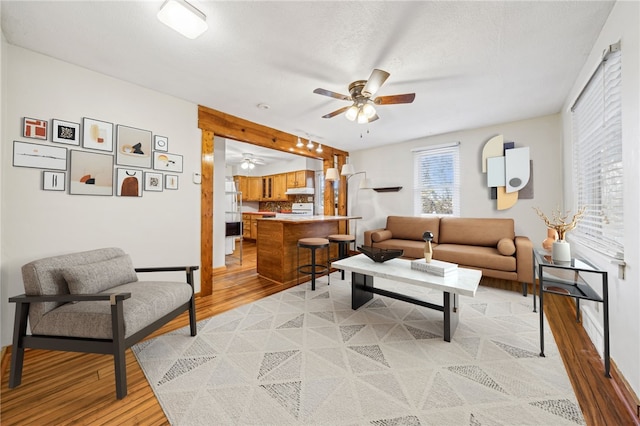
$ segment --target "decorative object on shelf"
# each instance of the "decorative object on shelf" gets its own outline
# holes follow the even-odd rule
[[[24,117],[23,124],[23,137],[38,139],[47,140],[48,136],[47,132],[48,128],[47,126],[48,122],[45,120]]]
[[[397,192],[401,190],[402,188],[402,186],[397,186],[395,187],[386,187],[372,188],[374,191],[379,192]]]
[[[425,242],[424,252],[425,262],[429,264],[432,260],[432,254],[433,254],[431,242],[432,241],[434,236],[432,232],[430,231],[425,231],[423,234],[423,239]]]
[[[558,234],[556,230],[552,228],[548,228],[547,231],[547,237],[542,243],[542,247],[547,251],[551,250],[553,244],[558,238]]]
[[[448,276],[452,274],[457,272],[458,266],[457,264],[442,261],[434,260],[430,262],[426,262],[425,259],[416,259],[411,262],[411,269],[412,269],[443,277]]]
[[[364,254],[375,262],[380,263],[399,257],[403,255],[403,250],[399,249],[385,249],[365,246],[361,246],[357,248],[360,252]]]
[[[539,208],[534,207],[534,209],[538,215],[544,222],[547,227],[556,231],[558,236],[558,240],[553,242],[552,247],[552,258],[554,261],[567,262],[571,260],[570,244],[565,239],[566,233],[574,229],[583,217],[586,210],[586,207],[579,208],[577,212],[573,216],[568,222],[569,212],[562,213],[558,207],[553,212],[550,220]]]

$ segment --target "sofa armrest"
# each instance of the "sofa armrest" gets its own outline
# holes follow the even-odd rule
[[[369,247],[373,246],[372,245],[372,239],[371,237],[372,233],[376,232],[383,231],[386,229],[384,228],[378,228],[380,229],[376,229],[365,231],[364,234],[364,241],[363,245]]]
[[[515,238],[518,281],[522,283],[532,283],[533,277],[533,246],[529,238],[524,236],[516,236]]]

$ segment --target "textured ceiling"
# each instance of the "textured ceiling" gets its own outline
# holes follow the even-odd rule
[[[404,141],[431,135],[539,116],[558,112],[611,9],[614,2],[582,1],[468,1],[357,2],[299,1],[192,1],[208,18],[209,30],[196,40],[189,40],[160,23],[155,16],[164,1],[2,1],[2,28],[8,42],[139,85],[265,125],[349,151]],[[413,104],[378,106],[379,121],[364,125],[348,121],[342,116],[325,119],[320,117],[349,103],[312,93],[318,87],[345,94],[350,81],[367,78],[374,67],[392,73],[377,95],[416,92]],[[260,103],[268,104],[270,109],[258,109]]]

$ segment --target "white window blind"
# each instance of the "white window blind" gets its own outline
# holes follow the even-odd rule
[[[459,143],[456,143],[417,149],[413,151],[414,163],[414,215],[419,216],[423,215],[454,216],[460,216],[460,189],[459,166]]]
[[[572,109],[573,145],[573,182],[577,207],[586,206],[586,213],[574,231],[569,234],[571,239],[613,258],[620,259],[624,258],[623,176],[621,122],[621,53],[618,45],[611,45],[609,52],[583,90]]]

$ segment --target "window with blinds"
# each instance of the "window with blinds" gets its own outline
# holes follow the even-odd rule
[[[621,122],[621,52],[618,45],[611,45],[608,53],[581,93],[572,109],[573,145],[573,182],[577,207],[586,206],[586,213],[570,236],[572,240],[585,245],[610,257],[622,260],[624,256],[623,177]]]
[[[423,215],[454,216],[460,216],[459,146],[458,142],[451,144],[441,145],[413,150],[414,166],[414,215],[419,216]]]

